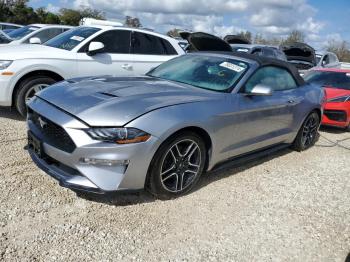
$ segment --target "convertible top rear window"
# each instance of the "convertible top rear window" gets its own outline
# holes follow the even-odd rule
[[[222,92],[226,92],[231,89],[248,69],[248,64],[242,61],[223,57],[196,55],[185,55],[164,63],[147,74],[149,76],[191,85],[199,88]]]

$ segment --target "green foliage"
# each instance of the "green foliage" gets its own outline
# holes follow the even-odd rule
[[[0,0],[0,22],[7,22],[21,24],[25,25],[34,23],[51,24],[63,24],[77,26],[82,18],[87,17],[98,19],[104,19],[104,14],[100,11],[88,8],[77,10],[62,8],[58,14],[53,13],[48,11],[42,7],[35,10],[27,5],[28,0]]]

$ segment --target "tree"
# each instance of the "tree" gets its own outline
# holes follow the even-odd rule
[[[167,35],[174,38],[178,38],[181,37],[179,33],[179,32],[183,31],[181,29],[175,28],[171,30],[170,30],[166,33]]]
[[[9,22],[21,24],[36,23],[38,18],[33,8],[27,6],[27,0],[1,0],[0,5],[0,20],[4,22]]]
[[[39,23],[48,24],[60,24],[61,21],[60,20],[59,16],[53,13],[47,11],[45,8],[41,7],[41,8],[36,9],[36,11],[35,11],[38,17]]]
[[[303,32],[297,30],[293,30],[289,35],[283,42],[283,43],[288,44],[294,43],[297,42],[304,42],[305,40],[305,36]]]
[[[243,38],[249,41],[250,42],[252,42],[252,33],[248,31],[242,31],[237,34],[237,35],[242,37]]]
[[[89,8],[84,8],[81,10],[75,10],[66,8],[62,8],[59,12],[59,18],[62,24],[76,26],[78,26],[81,19],[86,17],[89,18],[93,18],[101,20],[105,19],[104,13],[100,11]]]
[[[125,25],[129,27],[133,27],[136,28],[142,27],[142,25],[139,19],[139,18],[136,17],[126,16],[125,21]]]
[[[331,40],[333,41],[329,41],[326,47],[327,51],[329,51],[335,53],[338,57],[340,61],[345,62],[350,62],[350,55],[349,44],[345,41],[337,41]]]

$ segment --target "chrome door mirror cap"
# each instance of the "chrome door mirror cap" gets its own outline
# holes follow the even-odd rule
[[[268,96],[272,95],[273,91],[271,87],[264,85],[259,84],[255,86],[254,87],[247,95],[256,96]]]

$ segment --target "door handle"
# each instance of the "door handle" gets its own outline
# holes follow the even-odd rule
[[[293,100],[288,100],[288,103],[292,104],[296,102]]]
[[[126,70],[132,70],[132,65],[130,64],[123,64],[121,67]]]

